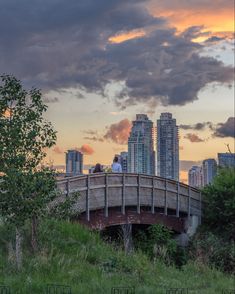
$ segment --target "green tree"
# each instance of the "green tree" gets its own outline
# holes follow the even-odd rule
[[[219,235],[224,236],[230,239],[235,239],[235,176],[235,169],[224,168],[226,169],[220,169],[218,174],[211,185],[206,186],[203,190],[204,212],[203,211],[204,216],[203,221],[205,227]]]
[[[46,155],[46,149],[52,147],[56,141],[56,134],[50,122],[46,121],[43,116],[48,107],[43,103],[41,92],[34,88],[28,91],[23,88],[21,82],[14,77],[9,75],[4,75],[0,77],[2,81],[0,85],[0,173],[1,177],[0,184],[0,214],[4,221],[14,225],[16,232],[15,248],[17,267],[20,268],[22,261],[22,238],[21,229],[24,225],[27,219],[31,219],[35,220],[38,215],[42,214],[45,209],[47,204],[52,200],[55,195],[54,191],[55,187],[55,179],[52,172],[39,166],[42,160]]]

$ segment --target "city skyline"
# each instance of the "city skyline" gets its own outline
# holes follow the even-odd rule
[[[146,114],[136,114],[136,120],[132,121],[131,130],[128,139],[128,151],[121,151],[120,154],[116,154],[113,156],[117,157],[122,167],[122,172],[126,173],[127,172],[157,175],[164,178],[172,179],[181,181],[179,177],[179,145],[178,126],[176,121],[173,117],[171,113],[161,113],[160,117],[156,122],[156,127]],[[194,187],[204,187],[212,182],[217,173],[217,167],[235,167],[235,153],[231,153],[231,148],[227,145],[227,152],[223,153],[217,153],[217,158],[207,158],[202,161],[199,166],[192,164],[186,168],[188,175],[188,181],[183,181]],[[83,165],[83,147],[79,149],[69,150],[66,153],[66,176],[69,176],[84,173],[91,173],[95,165]],[[75,154],[82,156],[82,160],[78,160],[80,165],[77,173],[76,163]],[[63,166],[58,166],[58,171],[63,172]],[[71,161],[75,161],[69,164],[68,158],[70,153]],[[157,129],[157,137],[154,136],[154,129]],[[107,170],[111,168],[111,164],[105,166]],[[156,145],[156,151],[152,148]]]
[[[227,152],[227,143],[234,150],[234,23],[234,4],[232,0],[218,1],[180,1],[176,0],[154,1],[74,1],[53,1],[37,1],[33,3],[27,0],[20,2],[3,0],[0,13],[1,41],[0,47],[1,53],[0,63],[2,72],[12,74],[21,80],[26,88],[36,87],[42,89],[44,100],[49,106],[46,116],[58,132],[57,146],[48,151],[47,161],[53,161],[55,165],[65,165],[64,152],[69,149],[78,149],[84,152],[84,165],[100,162],[106,165],[111,163],[114,154],[127,150],[127,141],[129,132],[136,113],[146,113],[153,122],[164,112],[171,112],[179,125],[181,170],[180,175],[181,180],[186,180],[189,167],[200,164],[205,158],[216,158],[218,153]]]

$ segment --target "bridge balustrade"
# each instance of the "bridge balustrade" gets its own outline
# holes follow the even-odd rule
[[[137,213],[141,214],[141,207],[148,207],[154,215],[156,208],[162,208],[166,216],[169,210],[175,211],[175,216],[178,217],[183,213],[189,217],[193,215],[199,216],[199,223],[201,218],[201,194],[199,190],[180,182],[155,176],[142,174],[120,173],[95,173],[97,174],[82,175],[63,179],[57,181],[57,185],[61,192],[61,194],[56,201],[62,201],[72,193],[79,192],[80,196],[74,208],[74,210],[80,213],[86,213],[86,220],[90,221],[90,212],[97,210],[104,209],[105,217],[109,217],[109,208],[120,207],[123,215],[128,207],[136,207]]]

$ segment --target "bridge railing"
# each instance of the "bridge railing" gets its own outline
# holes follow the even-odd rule
[[[109,208],[116,207],[120,207],[123,214],[128,206],[135,206],[138,213],[140,213],[142,207],[150,207],[152,213],[155,213],[155,208],[164,208],[164,214],[167,215],[169,209],[174,210],[176,217],[180,217],[180,213],[184,213],[188,215],[197,215],[201,219],[201,194],[199,190],[180,182],[155,176],[152,176],[143,174],[121,173],[95,173],[97,174],[81,175],[67,178],[57,181],[57,187],[62,191],[59,201],[63,201],[64,198],[75,192],[79,192],[80,196],[76,204],[74,209],[80,212],[86,212],[88,222],[90,218],[90,211],[100,209],[104,209],[105,214],[108,218]]]

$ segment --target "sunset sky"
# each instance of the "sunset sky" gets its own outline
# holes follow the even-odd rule
[[[33,86],[41,89],[45,100],[49,107],[46,117],[51,121],[58,132],[57,146],[49,151],[47,161],[52,160],[55,165],[65,164],[65,151],[70,148],[77,148],[83,150],[85,164],[93,164],[97,163],[110,164],[115,153],[127,150],[127,140],[131,125],[136,113],[146,113],[155,124],[161,112],[171,112],[180,128],[180,144],[181,180],[185,180],[188,168],[206,158],[216,158],[218,152],[227,152],[226,143],[234,151],[234,0],[152,0],[148,1],[132,0],[20,0],[0,0],[0,73],[13,74],[22,81],[27,89]]]

